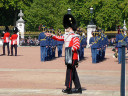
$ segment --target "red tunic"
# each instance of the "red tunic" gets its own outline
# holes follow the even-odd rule
[[[77,35],[73,32],[69,32],[71,33],[65,34],[62,36],[55,36],[54,34],[52,38],[59,41],[65,41],[65,47],[72,47],[73,56],[73,60],[78,60],[78,55],[77,51],[80,47],[80,41],[78,35]]]
[[[17,34],[13,34],[10,39],[11,41],[11,45],[17,44],[17,39],[18,35]]]
[[[4,43],[8,43],[9,41],[10,34],[11,33],[7,32],[3,35],[5,36],[1,39],[4,39]]]

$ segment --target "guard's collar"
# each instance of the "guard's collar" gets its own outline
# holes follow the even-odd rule
[[[67,35],[74,33],[73,31],[71,32],[65,32],[66,36]]]
[[[75,33],[73,31],[71,32],[68,33],[70,34]]]

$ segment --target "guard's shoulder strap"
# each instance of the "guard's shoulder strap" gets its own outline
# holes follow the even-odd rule
[[[74,33],[73,37],[78,37],[80,40],[80,35]]]

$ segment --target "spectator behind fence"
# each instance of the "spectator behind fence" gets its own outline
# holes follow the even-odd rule
[[[31,38],[24,38],[26,39],[21,38],[20,41],[20,46],[39,46],[39,42],[37,38],[31,39],[33,38],[29,39]]]

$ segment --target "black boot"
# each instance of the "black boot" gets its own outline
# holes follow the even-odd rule
[[[82,94],[82,89],[80,88],[76,89],[78,88],[76,88],[72,90],[72,93],[78,93]]]
[[[63,93],[72,94],[72,92],[71,88],[67,88],[62,90]]]
[[[0,55],[4,55],[6,54],[2,54]]]

